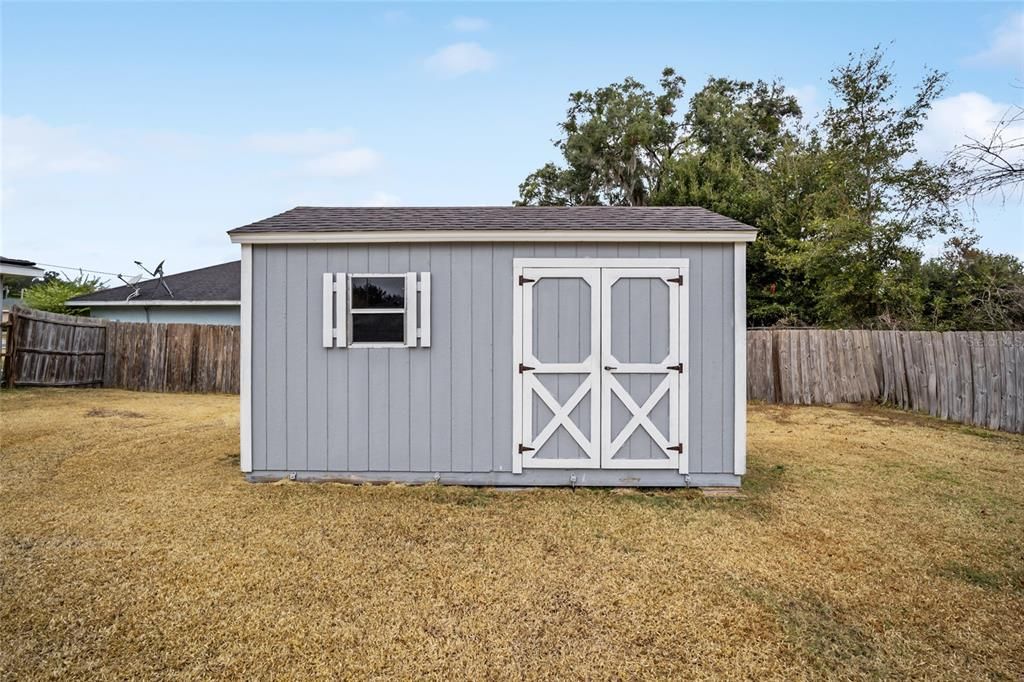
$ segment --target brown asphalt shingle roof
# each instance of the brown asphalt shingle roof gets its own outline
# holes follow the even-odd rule
[[[271,217],[231,230],[229,234],[272,232],[349,232],[383,230],[652,230],[678,231],[684,230],[737,231],[755,228],[700,207],[633,207],[611,206],[539,207],[316,207],[300,206]]]

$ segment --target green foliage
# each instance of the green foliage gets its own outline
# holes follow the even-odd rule
[[[1010,255],[996,254],[976,248],[976,238],[951,239],[942,257],[929,260],[923,265],[922,274],[927,293],[924,311],[925,327],[942,330],[991,330],[1024,329],[1024,262]]]
[[[748,321],[753,325],[797,324],[896,328],[940,328],[968,323],[988,329],[1019,322],[1010,294],[1015,292],[1012,258],[988,254],[922,263],[921,242],[940,233],[962,238],[965,232],[957,206],[960,168],[950,163],[931,163],[917,156],[915,141],[935,100],[942,94],[947,76],[934,70],[924,73],[907,105],[900,105],[893,70],[878,47],[835,68],[829,81],[833,94],[819,121],[806,122],[797,102],[779,83],[710,78],[681,111],[685,81],[670,68],[663,72],[658,93],[631,78],[595,90],[572,93],[557,145],[565,165],[549,163],[528,176],[520,186],[518,205],[698,205],[760,228],[758,238],[748,249]],[[954,295],[940,283],[941,277],[958,277],[970,286]],[[985,299],[986,305],[973,304],[974,317],[966,315],[973,299]]]
[[[102,283],[101,278],[87,276],[82,274],[73,279],[66,279],[57,273],[47,272],[42,281],[25,288],[22,295],[24,301],[29,307],[45,311],[74,315],[85,315],[89,313],[89,308],[69,307],[65,305],[68,300],[75,297],[96,291]]]

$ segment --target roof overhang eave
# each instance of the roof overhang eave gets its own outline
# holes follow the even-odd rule
[[[600,242],[719,243],[753,242],[758,230],[752,228],[740,230],[580,230],[521,230],[398,230],[330,231],[229,231],[228,235],[234,244],[347,244],[392,243],[493,242]]]

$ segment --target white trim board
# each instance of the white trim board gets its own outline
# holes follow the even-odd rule
[[[41,268],[16,264],[0,263],[0,277],[4,276],[17,277],[29,277],[33,278],[43,276],[46,272]]]
[[[239,420],[240,436],[240,465],[242,472],[252,472],[252,294],[253,290],[252,249],[251,245],[242,245],[241,250],[240,350],[240,416]]]
[[[508,230],[382,230],[331,232],[307,231],[257,232],[229,234],[232,243],[248,244],[335,244],[456,242],[619,242],[674,243],[687,242],[720,243],[752,242],[756,239],[757,230]]]
[[[134,299],[130,301],[69,301],[65,304],[70,307],[138,307],[161,306],[191,306],[200,307],[205,306],[209,307],[214,306],[224,307],[242,305],[240,300],[211,300],[207,301],[187,300],[170,300],[150,301]]]

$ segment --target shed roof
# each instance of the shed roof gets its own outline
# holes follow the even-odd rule
[[[241,281],[240,260],[165,276],[164,280],[173,292],[174,296],[168,295],[157,279],[143,280],[137,285],[141,293],[129,303],[138,305],[155,302],[193,304],[200,302],[235,303],[240,301]],[[126,286],[119,286],[76,297],[68,301],[69,305],[85,306],[100,303],[125,303],[133,288]]]
[[[517,230],[546,231],[673,231],[752,232],[755,228],[700,207],[688,206],[655,207],[593,206],[554,207],[509,207],[503,206],[469,207],[322,207],[300,206],[276,215],[229,231],[231,235],[298,232],[308,233],[426,231],[494,231]]]

